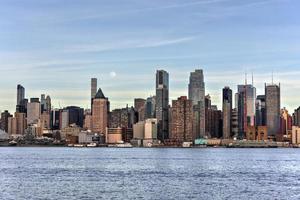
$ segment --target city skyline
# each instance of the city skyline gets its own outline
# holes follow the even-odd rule
[[[98,78],[90,78],[86,84],[89,90],[83,92],[88,94],[85,98],[86,105],[82,105],[78,103],[69,104],[65,103],[68,101],[63,101],[63,103],[54,99],[47,89],[42,91],[36,95],[28,95],[28,93],[31,94],[30,88],[28,88],[22,84],[17,84],[15,88],[14,87],[15,92],[14,96],[10,103],[12,106],[0,105],[0,111],[8,110],[9,112],[14,113],[16,109],[15,101],[17,102],[18,95],[17,91],[19,86],[26,88],[25,92],[24,97],[29,100],[32,98],[38,98],[41,100],[42,95],[48,94],[47,95],[51,96],[51,104],[52,108],[63,108],[69,106],[77,106],[81,107],[85,109],[91,109],[91,82],[90,84],[91,79],[97,79],[98,84],[97,90],[99,88],[103,89],[100,82]],[[134,99],[139,98],[147,98],[150,96],[155,96],[156,90],[154,86],[151,92],[151,87],[149,90],[150,92],[148,96],[147,93],[143,96],[135,96],[123,104],[118,104],[118,99],[111,99],[111,109],[116,109],[121,108],[127,105],[130,106],[134,106]],[[211,98],[212,103],[222,110],[222,106],[223,102],[222,92],[223,88],[219,88],[219,94],[215,94],[209,93],[209,90],[206,85],[208,79],[205,70],[201,69],[205,78],[205,95],[210,95],[210,97],[215,95],[219,99]],[[189,83],[190,75],[195,69],[187,73],[188,78],[187,79],[185,91],[181,93],[175,91],[169,90],[170,95],[169,100],[169,105],[172,105],[172,100],[176,100],[179,97],[184,96],[188,96],[189,88]],[[280,84],[282,89],[282,83],[273,81],[271,76],[271,81],[263,83],[262,89],[254,84],[254,88],[259,91],[263,91],[260,93],[256,93],[256,96],[265,95],[265,84]],[[232,89],[233,96],[233,100],[232,107],[235,107],[234,101],[235,101],[234,95],[236,95],[238,91],[238,87],[243,85],[243,83],[238,84],[233,86],[225,85],[222,87],[228,87]],[[282,101],[281,108],[286,108],[291,111],[292,111],[300,106],[296,102],[295,107],[286,106],[285,102]],[[155,70],[154,73],[152,82],[155,81]],[[112,91],[107,91],[104,93],[114,93],[113,89]],[[168,82],[172,82],[172,77],[170,77]],[[281,100],[285,99],[281,94]],[[245,80],[245,74],[243,74],[244,82]],[[252,86],[252,82],[247,85]],[[76,93],[72,96],[76,98]],[[178,97],[174,96],[174,94],[178,94]],[[67,99],[71,98],[71,94]],[[81,95],[79,93],[77,97]],[[129,94],[130,97],[133,94]],[[250,77],[246,76],[248,77],[248,81]],[[107,97],[111,98],[110,96]]]
[[[46,1],[38,3],[32,0],[24,2],[16,0],[2,3],[0,10],[0,26],[1,30],[0,65],[1,74],[0,85],[0,110],[15,111],[15,85],[22,84],[27,90],[26,97],[38,97],[44,92],[52,97],[54,107],[73,105],[90,108],[90,90],[88,80],[92,77],[97,77],[100,86],[110,98],[112,108],[122,107],[127,104],[132,105],[135,97],[145,98],[156,93],[152,82],[155,70],[162,68],[170,73],[170,100],[186,95],[189,73],[198,67],[205,71],[206,94],[210,94],[213,103],[222,108],[222,88],[229,85],[236,93],[236,85],[244,83],[244,72],[254,72],[254,85],[257,89],[257,94],[263,94],[265,82],[270,83],[272,71],[274,71],[274,82],[281,83],[282,105],[291,111],[298,107],[300,95],[293,92],[300,89],[299,77],[299,23],[298,2],[294,0],[283,1],[279,0],[260,0],[239,2],[230,0],[195,1],[127,1],[123,4],[109,1],[105,2],[91,1],[88,5],[83,1],[72,2]],[[272,14],[276,9],[276,16]]]

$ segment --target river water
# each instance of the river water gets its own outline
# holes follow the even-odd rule
[[[93,148],[17,147],[2,147],[0,151],[0,199],[54,199],[155,199],[253,199],[257,200],[264,199],[300,199],[300,149],[237,149],[215,148],[188,149],[176,148]]]

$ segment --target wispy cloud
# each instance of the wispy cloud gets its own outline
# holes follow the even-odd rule
[[[68,53],[81,52],[100,52],[118,50],[128,49],[147,48],[161,47],[164,46],[179,44],[191,41],[195,39],[197,37],[191,36],[187,37],[185,37],[169,39],[150,39],[152,38],[145,39],[137,39],[122,41],[116,41],[108,43],[88,44],[70,46],[64,49],[64,52]]]

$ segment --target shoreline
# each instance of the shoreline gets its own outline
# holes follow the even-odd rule
[[[287,148],[287,149],[300,148],[299,146],[229,146],[196,146],[188,147],[172,146],[168,146],[148,147],[134,147],[136,146],[128,147],[108,146],[86,147],[88,146],[75,146],[57,145],[0,145],[0,149],[2,147],[9,147],[14,148],[14,147],[18,148],[27,147],[35,147],[56,148],[54,147],[61,148],[69,148],[84,149],[103,148],[117,148],[115,149],[123,148],[128,149],[133,148],[138,149],[136,148],[147,149],[163,149],[167,148],[178,149],[220,149],[218,148],[225,149],[251,149],[271,149],[278,148],[282,149]]]

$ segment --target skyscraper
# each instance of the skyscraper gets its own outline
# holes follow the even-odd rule
[[[25,98],[25,89],[22,85],[18,84],[17,87],[17,105],[21,105],[22,100]]]
[[[41,108],[41,112],[42,114],[45,110],[46,112],[46,99],[45,94],[41,94],[41,102],[40,100]]]
[[[92,111],[93,100],[97,92],[97,78],[91,78],[91,113]]]
[[[146,101],[145,108],[145,119],[154,118],[155,118],[156,97],[154,96],[150,96],[152,97],[148,97]]]
[[[30,102],[27,105],[27,125],[35,123],[37,123],[40,118],[41,110],[41,108],[40,103],[38,98],[31,98]]]
[[[198,69],[194,71],[196,72],[191,72],[189,81],[188,90],[188,97],[193,103],[194,108],[194,112],[197,112],[193,115],[195,116],[194,121],[194,127],[193,129],[196,136],[196,138],[203,137],[205,137],[205,87],[203,71],[202,69]]]
[[[294,110],[293,117],[293,126],[300,126],[300,107],[298,107],[298,108]]]
[[[239,138],[241,139],[245,137],[246,129],[247,131],[247,126],[255,126],[256,102],[256,88],[251,84],[246,84],[244,85],[238,85],[238,97],[237,95],[238,101],[238,113],[239,133]]]
[[[5,130],[3,131],[8,132],[8,118],[12,117],[12,116],[6,109],[5,111],[1,113],[1,118],[0,129]]]
[[[158,138],[162,141],[169,138],[169,87],[169,75],[166,71],[162,70],[157,70],[156,75],[156,117],[158,121]]]
[[[193,134],[193,104],[192,100],[188,100],[186,96],[182,96],[177,99],[172,101],[171,116],[172,114],[171,131],[171,138],[176,140],[180,142],[189,141],[191,142],[195,140],[195,136]]]
[[[22,85],[18,84],[20,85],[17,85],[17,99],[16,112],[19,112],[26,113],[26,109],[28,100],[26,99],[25,98],[25,89]]]
[[[69,106],[65,108],[64,107],[64,111],[67,111],[68,113],[68,125],[75,124],[80,127],[83,127],[84,117],[84,109],[76,106]]]
[[[50,113],[51,111],[51,99],[49,95],[47,95],[46,100],[46,111]]]
[[[232,124],[231,126],[232,118],[232,90],[228,87],[224,87],[226,88],[223,88],[223,124],[223,137],[224,139],[228,139],[231,137],[232,133]]]
[[[218,138],[222,137],[222,111],[218,109],[216,105],[211,105],[211,97],[208,95],[206,95],[205,98],[205,122],[206,136],[209,137],[214,138]]]
[[[138,121],[144,121],[145,115],[145,106],[146,100],[141,98],[135,98],[134,101],[134,108],[135,110],[138,114]]]
[[[279,133],[280,127],[280,83],[279,85],[273,84],[265,84],[266,105],[266,123],[268,130],[268,136],[270,136],[277,137]]]
[[[109,103],[108,98],[105,97],[101,89],[99,87],[99,89],[95,96],[93,100],[92,109],[92,131],[96,133],[104,134],[106,133],[106,129],[108,126],[108,121],[109,107]]]
[[[95,96],[97,92],[97,78],[91,78],[91,98],[92,100]]]
[[[256,101],[256,126],[265,126],[266,124],[266,104],[265,95],[258,95]]]
[[[136,123],[136,118],[137,117],[131,116],[136,114],[135,109],[132,107],[129,108],[128,105],[126,108],[116,109],[115,109],[110,112],[109,119],[109,127],[112,128],[132,128],[134,123]]]

